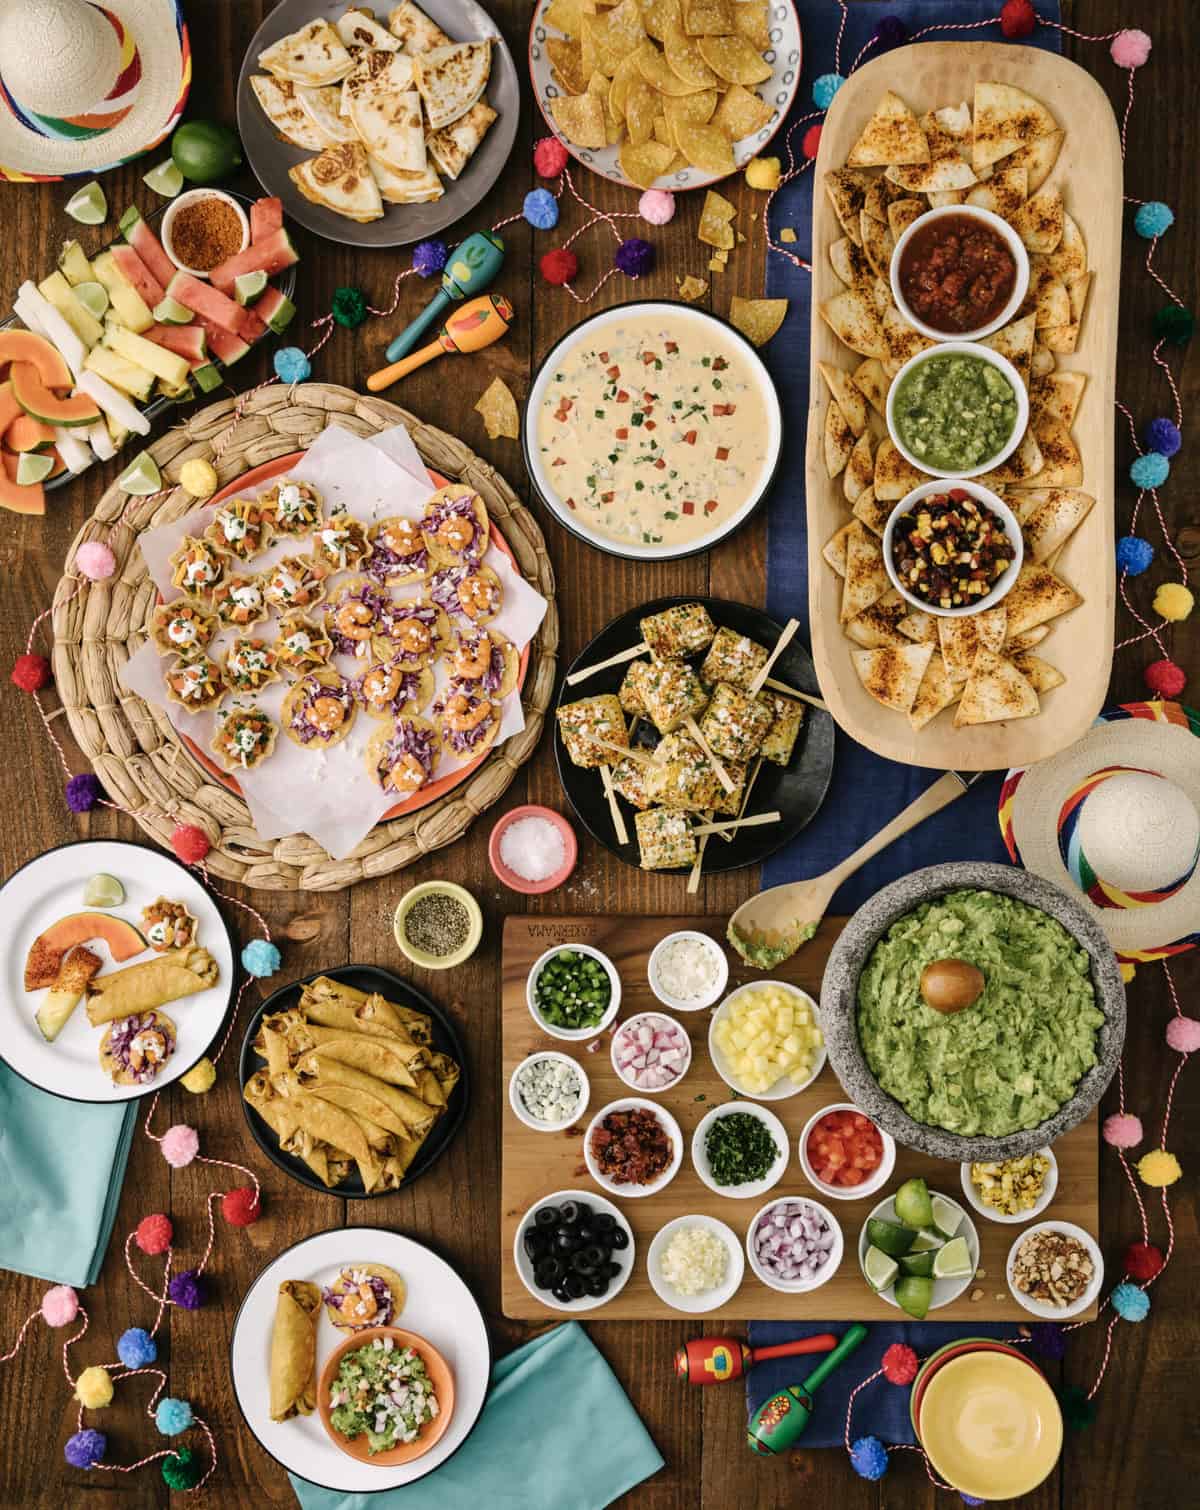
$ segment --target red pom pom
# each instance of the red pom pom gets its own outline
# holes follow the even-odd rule
[[[553,286],[561,286],[573,281],[578,272],[579,266],[577,256],[567,248],[556,248],[543,255],[540,261],[540,270],[545,281]]]
[[[221,1206],[222,1214],[226,1221],[236,1227],[246,1227],[255,1223],[261,1215],[261,1203],[257,1190],[249,1186],[234,1188],[223,1195]]]
[[[1006,0],[1000,12],[1000,24],[1003,35],[1011,41],[1026,37],[1034,31],[1038,18],[1030,0]]]
[[[820,123],[811,126],[805,133],[802,139],[802,150],[805,157],[811,159],[815,159],[818,153],[821,137],[822,127]]]
[[[1131,1278],[1140,1282],[1145,1282],[1154,1278],[1163,1269],[1165,1261],[1162,1253],[1156,1246],[1143,1242],[1135,1242],[1128,1247],[1124,1256],[1124,1272]]]
[[[203,860],[210,851],[211,846],[207,836],[202,829],[194,825],[180,824],[173,831],[171,838],[171,846],[177,857],[185,864],[194,864]]]
[[[31,693],[35,692],[46,686],[51,681],[51,670],[49,660],[37,654],[21,654],[15,661],[11,675],[11,681],[21,690]]]
[[[900,1343],[894,1343],[887,1348],[881,1360],[882,1371],[889,1382],[901,1386],[910,1385],[915,1378],[918,1370],[918,1361],[916,1353],[910,1346]]]
[[[1144,670],[1144,679],[1149,689],[1162,696],[1172,698],[1181,693],[1186,683],[1186,674],[1177,664],[1168,659],[1161,659],[1149,664]]]
[[[142,1219],[135,1231],[135,1243],[145,1254],[152,1255],[163,1253],[170,1247],[173,1237],[173,1228],[169,1217],[161,1213],[156,1213]]]
[[[533,157],[535,169],[539,176],[549,179],[557,178],[568,164],[568,153],[564,145],[555,137],[547,137],[538,141],[535,147]]]

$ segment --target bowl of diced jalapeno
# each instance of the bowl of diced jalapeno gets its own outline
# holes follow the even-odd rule
[[[557,946],[545,952],[530,969],[526,989],[527,1004],[534,1021],[551,1036],[568,1041],[582,1041],[598,1035],[613,1021],[619,1008],[621,996],[620,978],[611,960],[600,951],[588,945],[572,943]]]

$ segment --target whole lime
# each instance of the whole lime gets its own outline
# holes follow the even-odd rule
[[[242,163],[242,157],[239,137],[230,127],[210,121],[194,120],[183,124],[176,129],[171,142],[172,158],[185,178],[195,183],[206,184],[227,177]]]

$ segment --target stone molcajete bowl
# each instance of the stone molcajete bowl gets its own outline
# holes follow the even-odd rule
[[[1104,932],[1072,897],[1044,879],[1017,868],[987,863],[955,862],[922,869],[882,889],[852,916],[834,946],[824,974],[820,1003],[829,1061],[849,1097],[896,1140],[929,1156],[960,1162],[1022,1156],[1051,1143],[1093,1111],[1117,1069],[1125,1035],[1126,1009],[1124,989],[1113,949]],[[867,1063],[856,1032],[858,977],[873,947],[895,921],[928,900],[959,889],[980,889],[1006,894],[1047,913],[1065,927],[1089,955],[1097,1004],[1107,1019],[1098,1032],[1097,1063],[1080,1081],[1072,1098],[1038,1127],[998,1137],[965,1136],[915,1121],[898,1102],[881,1089]]]

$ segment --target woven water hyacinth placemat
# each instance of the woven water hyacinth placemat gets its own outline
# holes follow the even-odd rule
[[[130,811],[144,830],[165,847],[178,823],[199,825],[213,844],[206,862],[212,873],[247,886],[273,890],[339,890],[367,877],[392,873],[460,837],[476,817],[499,799],[538,744],[554,683],[559,635],[553,571],[539,526],[503,477],[459,440],[395,405],[336,386],[308,383],[291,391],[275,384],[249,397],[231,428],[236,396],[205,408],[148,447],[171,491],[143,499],[128,494],[115,484],[104,493],[68,553],[53,605],[54,680],[73,735],[113,801]],[[157,594],[138,547],[140,531],[182,517],[197,501],[176,485],[181,466],[195,456],[213,462],[223,487],[250,469],[307,446],[330,424],[366,437],[403,422],[429,468],[474,487],[510,546],[522,575],[548,600],[548,611],[532,643],[523,694],[525,729],[492,751],[465,782],[421,810],[381,823],[342,861],[303,833],[268,842],[257,836],[242,798],[219,784],[192,756],[165,715],[122,686],[120,668],[144,643]],[[76,574],[73,561],[81,543],[104,540],[116,554],[116,571],[107,581],[91,582]]]

